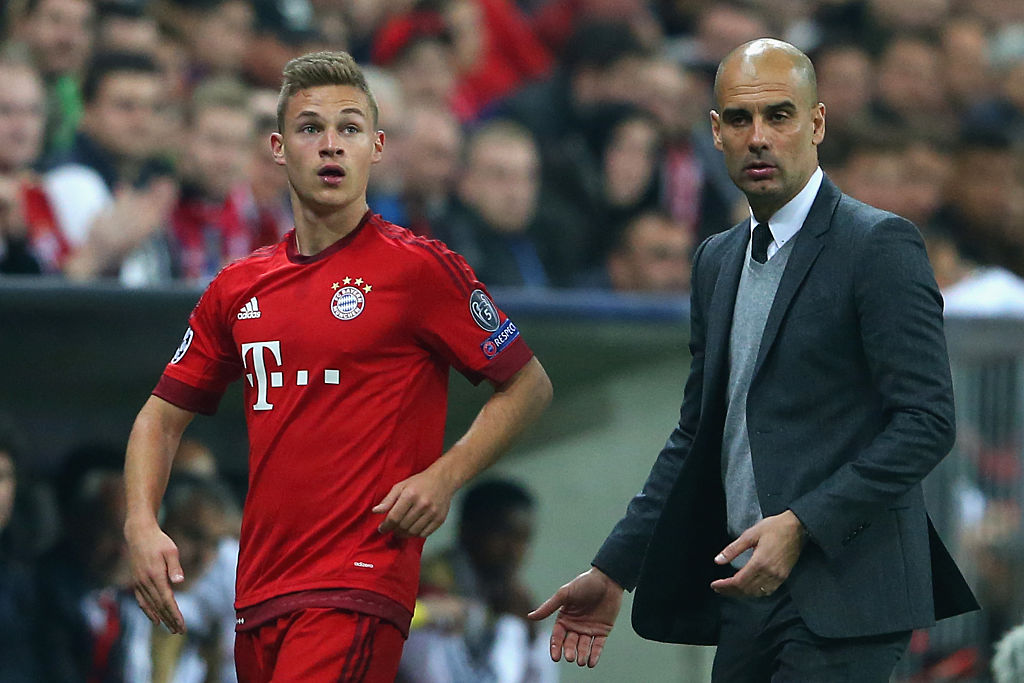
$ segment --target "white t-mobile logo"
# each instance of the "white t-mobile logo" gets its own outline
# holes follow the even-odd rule
[[[251,350],[253,373],[247,374],[246,377],[252,387],[254,373],[257,392],[257,401],[252,405],[253,410],[262,411],[273,409],[273,405],[267,401],[268,381],[268,375],[265,361],[264,350],[269,349],[275,360],[277,367],[281,366],[280,340],[242,344],[242,356],[243,364],[246,368],[250,367],[248,359]],[[270,372],[269,377],[269,386],[281,387],[283,383],[283,376],[281,372]]]

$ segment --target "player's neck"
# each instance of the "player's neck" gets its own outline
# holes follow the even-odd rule
[[[356,229],[368,208],[365,199],[328,213],[320,213],[300,204],[295,214],[295,224],[296,244],[298,252],[305,256],[316,255]]]

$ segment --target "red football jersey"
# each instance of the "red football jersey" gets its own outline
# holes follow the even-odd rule
[[[244,376],[245,409],[250,443],[248,489],[243,518],[235,607],[242,608],[285,594],[314,589],[347,588],[369,590],[397,601],[412,613],[417,586],[422,539],[405,539],[376,531],[384,517],[370,512],[394,484],[425,469],[442,454],[449,367],[454,366],[476,384],[484,378],[500,383],[510,378],[533,356],[515,326],[495,305],[466,262],[439,242],[426,240],[368,213],[356,230],[314,257],[298,254],[293,231],[278,243],[225,267],[204,293],[191,316],[187,333],[153,393],[182,408],[210,414],[230,381]]]

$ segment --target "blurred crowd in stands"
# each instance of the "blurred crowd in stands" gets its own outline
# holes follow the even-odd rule
[[[911,219],[923,231],[949,312],[1024,314],[1024,5],[1020,0],[108,0],[6,0],[0,7],[0,274],[38,274],[80,283],[110,278],[126,287],[208,282],[225,263],[281,238],[291,228],[286,177],[270,156],[267,135],[276,129],[279,74],[287,59],[318,49],[345,49],[366,65],[386,136],[385,158],[371,174],[370,209],[422,235],[443,240],[465,257],[488,286],[687,293],[691,251],[703,239],[748,215],[712,144],[708,119],[714,68],[727,51],[749,39],[775,35],[811,54],[828,117],[821,166],[848,194]],[[231,681],[231,599],[240,497],[217,476],[215,459],[198,443],[187,444],[180,455],[164,513],[167,527],[194,570],[179,597],[191,634],[182,640],[152,629],[124,590],[122,448],[89,445],[70,455],[53,481],[31,481],[14,425],[0,425],[0,681]],[[549,680],[533,649],[537,634],[523,622],[499,618],[523,613],[531,601],[516,576],[532,521],[530,494],[509,485],[467,505],[501,504],[501,509],[462,517],[457,547],[425,565],[422,628],[408,652],[425,658],[404,675],[456,666],[471,680],[502,680],[502,670]],[[987,584],[977,587],[988,605],[999,606],[985,647],[965,663],[916,639],[910,654],[919,681],[944,662],[947,679],[984,680],[995,639],[1024,617],[1024,549],[1019,500],[990,508],[974,534]],[[505,534],[504,544],[488,552],[482,539]]]
[[[179,280],[203,285],[227,262],[280,238],[290,227],[286,179],[269,155],[267,137],[277,127],[276,94],[282,65],[291,57],[318,49],[346,49],[366,65],[380,105],[387,150],[370,183],[370,209],[418,233],[443,240],[464,256],[490,286],[682,292],[688,290],[688,256],[701,239],[742,219],[747,210],[713,148],[708,123],[714,69],[725,52],[749,38],[770,35],[790,40],[813,56],[828,116],[822,165],[847,193],[910,218],[927,234],[941,285],[954,293],[951,305],[972,308],[975,299],[1012,309],[1024,270],[1024,9],[1019,0],[750,0],[708,3],[690,0],[7,0],[0,28],[0,272],[59,274],[75,282],[114,277],[128,287]]]

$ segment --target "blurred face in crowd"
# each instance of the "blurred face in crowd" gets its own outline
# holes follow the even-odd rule
[[[993,148],[981,146],[971,146],[958,153],[955,172],[947,191],[967,222],[967,228],[994,237],[1024,240],[1024,235],[1013,233],[1023,228],[1015,224],[1014,216],[1018,213],[1018,204],[1024,196],[1024,175],[1019,157],[1011,148]]]
[[[972,99],[985,97],[992,85],[988,67],[988,41],[984,25],[980,21],[968,19],[956,19],[945,24],[942,37],[942,70],[951,93],[959,102],[970,104]]]
[[[173,516],[169,516],[165,526],[166,532],[178,546],[179,558],[186,580],[190,584],[202,576],[216,558],[218,544],[226,529],[226,514],[212,502],[194,494],[187,504],[180,505]]]
[[[690,252],[692,245],[690,234],[686,227],[657,214],[642,214],[628,225],[621,245],[609,257],[608,269],[614,289],[618,291],[640,291],[670,293],[688,292],[690,283]]]
[[[830,124],[844,123],[863,109],[873,99],[873,86],[874,78],[872,62],[866,51],[858,47],[844,46],[823,54],[818,61],[816,69],[818,90],[820,100],[827,103]]]
[[[211,10],[200,14],[192,38],[192,46],[195,57],[202,64],[217,72],[237,72],[241,69],[245,55],[253,39],[254,12],[249,2],[242,0],[226,0]]]
[[[0,531],[6,528],[10,521],[13,509],[17,482],[14,462],[9,453],[0,450]]]
[[[41,0],[35,11],[26,19],[26,38],[41,70],[48,75],[71,73],[81,73],[90,55],[92,43],[92,28],[94,17],[93,3],[89,0]]]
[[[190,149],[194,178],[212,198],[224,199],[235,185],[246,180],[251,158],[250,152],[255,134],[253,115],[246,109],[240,110],[219,106],[213,106],[199,110],[191,127],[191,140]]]
[[[627,206],[638,202],[649,188],[657,170],[659,145],[661,136],[660,131],[653,121],[644,117],[629,118],[619,124],[613,132],[604,153],[603,162],[604,166],[605,192],[610,203],[617,206]]]
[[[698,38],[703,51],[703,56],[707,62],[712,64],[720,62],[735,46],[772,33],[764,21],[754,13],[724,4],[708,3],[701,14],[698,24]]]
[[[471,556],[474,565],[479,572],[488,578],[512,576],[520,569],[527,555],[533,535],[535,523],[532,509],[525,507],[510,507],[480,523],[478,530],[476,523],[471,525],[463,531],[463,542]]]
[[[882,57],[878,71],[878,90],[881,100],[901,113],[916,114],[922,110],[931,111],[943,109],[947,102],[946,81],[941,65],[940,53],[935,47],[921,40],[910,38],[901,38],[890,43]]]
[[[291,189],[306,209],[316,214],[328,213],[357,204],[364,205],[370,168],[382,158],[385,135],[376,129],[367,95],[354,86],[331,85],[299,90],[286,104],[281,132],[271,134],[271,147],[276,162],[285,167]]]
[[[664,59],[648,60],[641,71],[636,87],[640,93],[638,104],[644,107],[655,116],[668,136],[674,139],[682,139],[688,136],[694,126],[701,120],[704,112],[710,104],[702,94],[702,88],[698,87],[691,75],[673,61]]]
[[[791,47],[773,40],[758,40],[739,48],[728,57],[719,73],[716,91],[718,110],[710,113],[715,146],[724,153],[725,164],[732,180],[745,194],[758,221],[766,220],[801,190],[817,167],[817,147],[825,136],[825,107],[817,99],[807,67]]]
[[[125,52],[155,55],[160,41],[160,34],[156,21],[149,17],[137,17],[111,16],[102,19],[97,29],[97,35],[96,46],[97,52]]]
[[[86,104],[83,114],[82,125],[89,135],[105,149],[118,158],[136,160],[143,159],[153,153],[159,142],[160,111],[163,103],[162,84],[160,75],[133,71],[116,71],[108,74],[99,85],[94,100]]]
[[[0,174],[28,167],[36,159],[41,150],[45,120],[45,101],[42,83],[34,71],[25,65],[0,65],[0,82],[5,84],[0,90]]]
[[[418,41],[405,52],[395,64],[395,73],[399,80],[405,96],[409,102],[438,106],[447,106],[456,81],[453,49],[441,41],[425,39]]]
[[[422,107],[412,113],[401,147],[402,155],[401,161],[405,190],[413,196],[424,198],[435,197],[449,193],[457,171],[462,145],[462,131],[454,117],[446,110],[434,107]]]
[[[521,135],[485,134],[471,143],[468,162],[461,184],[461,191],[464,201],[478,211],[487,223],[500,232],[518,233],[526,230],[536,211],[539,192],[540,159],[532,139]]]
[[[894,2],[890,0],[870,0],[868,4],[870,13],[877,23],[883,27],[901,32],[910,32],[939,28],[946,19],[950,9],[950,0],[915,0],[911,2]]]

